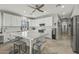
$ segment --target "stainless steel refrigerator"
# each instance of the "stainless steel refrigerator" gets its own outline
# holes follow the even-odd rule
[[[78,53],[79,53],[79,15],[75,16],[71,19],[71,29],[72,27],[71,32],[72,36],[71,43],[73,52]]]

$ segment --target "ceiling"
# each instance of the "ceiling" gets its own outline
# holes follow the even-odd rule
[[[0,9],[11,11],[17,13],[24,15],[32,16],[34,17],[44,15],[53,13],[52,14],[62,13],[61,14],[63,13],[61,12],[67,13],[71,12],[72,9],[74,5],[70,4],[66,4],[65,3],[64,8],[59,7],[61,6],[57,7],[56,8],[56,4],[44,4],[46,5],[42,8],[40,9],[45,11],[46,12],[42,12],[36,11],[31,15],[31,12],[34,10],[31,8],[27,6],[29,5],[25,4],[0,4]],[[31,6],[35,6],[36,5],[30,4]]]

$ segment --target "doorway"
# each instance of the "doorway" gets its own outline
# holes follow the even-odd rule
[[[62,34],[66,34],[68,30],[67,27],[68,29],[67,22],[62,22]]]

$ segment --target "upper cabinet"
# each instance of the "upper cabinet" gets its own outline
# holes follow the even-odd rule
[[[0,14],[0,33],[1,31],[1,12]]]
[[[18,16],[13,15],[4,13],[3,16],[3,25],[6,26],[21,26],[21,20],[22,18]]]
[[[0,28],[1,26],[1,12],[0,14]]]
[[[38,19],[33,20],[32,19],[30,23],[31,23],[30,27],[31,26],[39,27],[41,25],[39,24],[44,24],[46,26],[52,26],[52,17],[48,17],[44,18]]]
[[[11,24],[11,19],[10,21],[11,17],[9,14],[5,14],[4,12],[3,17],[3,26],[10,26]]]

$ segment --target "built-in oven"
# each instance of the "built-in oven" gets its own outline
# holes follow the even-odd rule
[[[0,36],[0,44],[2,44],[4,39],[4,36]]]

